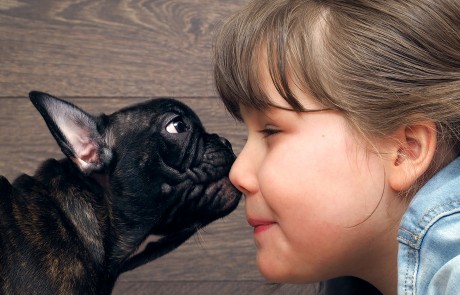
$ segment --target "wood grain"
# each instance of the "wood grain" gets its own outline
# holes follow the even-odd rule
[[[137,97],[144,96],[177,96],[182,97],[215,95],[210,68],[212,60],[212,41],[217,28],[225,17],[243,5],[248,0],[210,0],[102,1],[71,0],[55,1],[4,1],[0,2],[0,51],[1,55],[0,80],[1,96],[12,96],[23,95],[33,87],[56,95]]]
[[[146,282],[135,282],[131,283],[123,282],[118,282],[114,295],[134,294],[141,295],[191,295],[214,295],[218,294],[251,295],[283,294],[290,295],[305,295],[318,294],[318,287],[315,285],[304,286],[298,285],[284,285],[265,283],[246,281],[237,283],[233,282],[170,282],[166,283]]]

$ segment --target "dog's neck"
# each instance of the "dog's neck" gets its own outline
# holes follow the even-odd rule
[[[138,252],[143,251],[142,247],[142,243],[149,237],[147,229],[143,229],[142,226],[143,222],[139,221],[139,226],[133,227],[131,223],[128,227],[121,216],[124,210],[116,210],[117,206],[107,206],[108,210],[107,214],[110,226],[110,234],[113,243],[105,247],[105,263],[111,276],[118,276],[123,264]],[[89,177],[94,180],[102,188],[105,193],[106,201],[112,204],[120,197],[112,189],[110,182],[111,180],[108,174],[104,173],[92,173]],[[146,241],[160,240],[160,236]],[[140,232],[135,232],[137,228]]]
[[[127,227],[120,216],[120,212],[114,212],[113,206],[107,206],[108,210],[107,215],[108,219],[107,223],[111,226],[106,230],[110,230],[110,235],[113,239],[111,244],[105,246],[105,263],[108,269],[108,273],[114,277],[118,276],[122,265],[126,261],[135,254],[137,248],[139,247],[146,236],[138,233],[135,233],[131,227]],[[87,177],[94,180],[102,188],[105,193],[106,202],[113,203],[119,196],[111,188],[109,175],[105,173],[93,173]]]
[[[62,187],[66,188],[67,193],[60,195],[55,195],[51,197],[61,199],[62,209],[78,234],[85,247],[95,263],[107,268],[109,276],[116,277],[122,265],[134,252],[145,237],[124,225],[120,212],[113,212],[113,203],[118,197],[111,189],[109,176],[104,173],[95,173],[85,176],[78,172],[72,162],[67,159],[57,160],[49,160],[45,162],[35,175],[37,181],[48,176],[56,180],[51,183],[50,192],[62,191]],[[108,243],[104,237],[111,237],[112,241]],[[83,181],[75,181],[76,177]],[[78,190],[79,194],[73,193]],[[103,208],[108,209],[103,212]]]

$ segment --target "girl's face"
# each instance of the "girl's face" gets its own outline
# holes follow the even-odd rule
[[[284,282],[311,282],[342,275],[364,276],[370,265],[375,268],[378,259],[387,259],[385,252],[395,248],[389,244],[396,244],[396,235],[394,231],[399,221],[390,210],[395,193],[386,186],[384,167],[385,158],[372,151],[360,138],[351,132],[343,116],[334,110],[312,113],[301,113],[275,108],[269,109],[263,112],[243,107],[241,112],[248,131],[248,139],[231,170],[230,179],[245,195],[245,208],[248,222],[254,229],[254,237],[257,248],[257,260],[260,271],[270,280]],[[313,98],[297,89],[294,94],[303,102],[305,108],[314,110],[325,108]],[[289,107],[270,82],[264,87],[273,104],[284,107]]]

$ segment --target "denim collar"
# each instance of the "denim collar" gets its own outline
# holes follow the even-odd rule
[[[441,218],[457,212],[460,205],[460,156],[437,173],[419,190],[413,198],[408,208],[404,214],[401,223],[398,238],[399,241],[416,249],[420,249],[421,242],[432,224]]]

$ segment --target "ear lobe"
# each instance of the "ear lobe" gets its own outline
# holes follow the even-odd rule
[[[388,179],[391,188],[396,191],[404,191],[409,189],[428,169],[434,157],[437,142],[436,127],[434,123],[430,121],[421,121],[409,126],[405,126],[398,130],[394,135],[395,140],[392,144],[390,153],[391,157],[389,164],[389,174]]]
[[[34,91],[28,94],[32,102],[44,119],[48,127],[64,154],[76,164],[82,172],[87,173],[101,169],[111,161],[111,152],[106,147],[102,136],[98,130],[96,119],[74,105],[70,103],[44,93]]]

